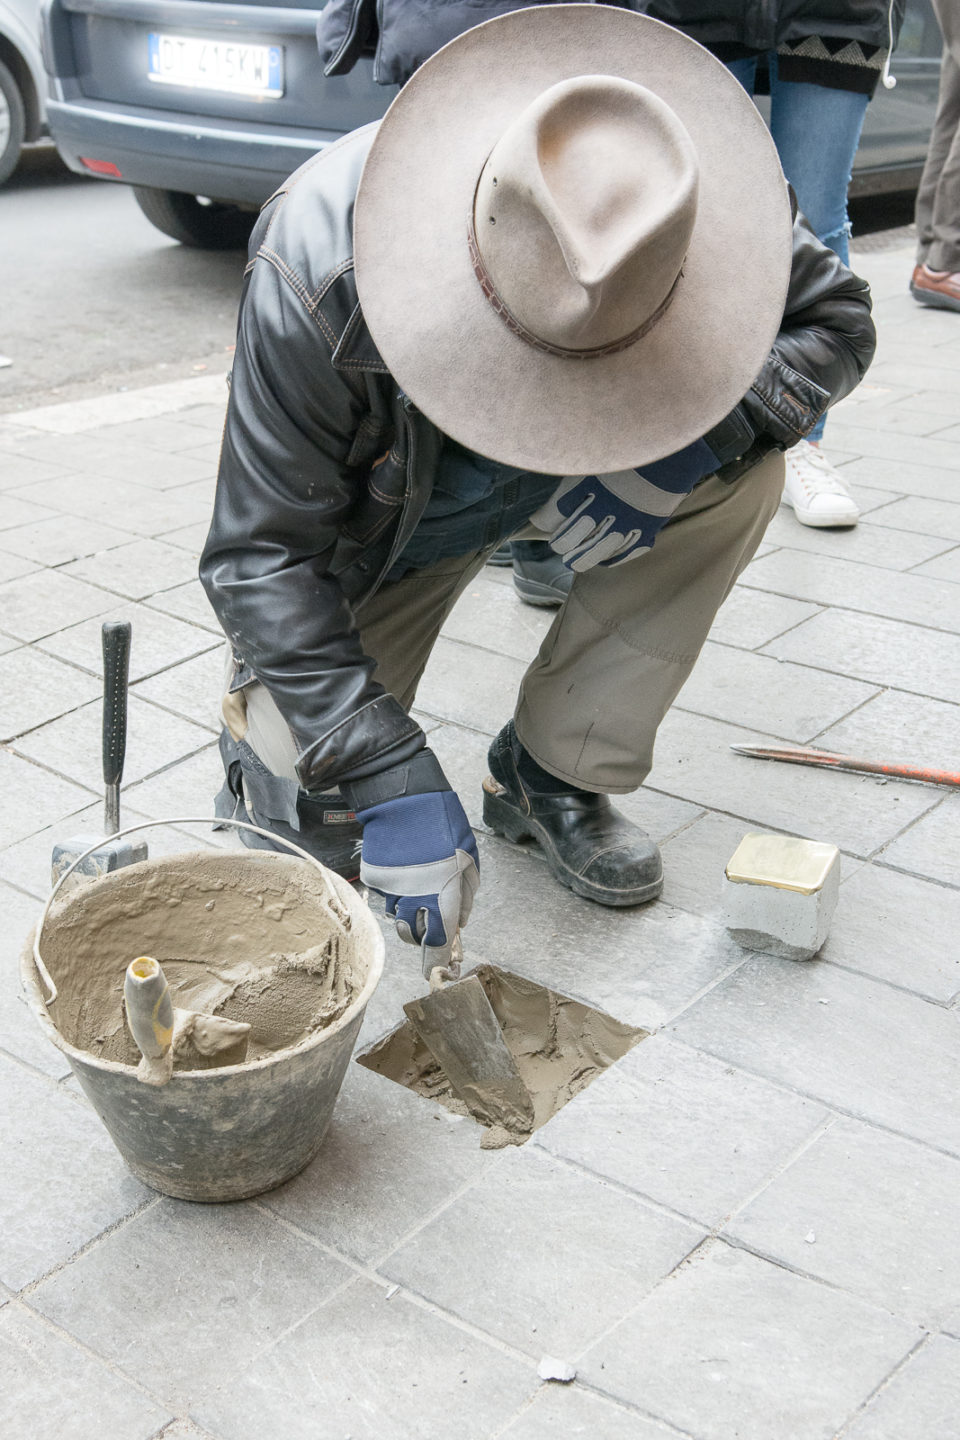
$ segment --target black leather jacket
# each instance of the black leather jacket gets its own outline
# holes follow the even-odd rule
[[[237,343],[212,524],[200,564],[201,579],[237,658],[236,688],[257,677],[267,687],[291,728],[300,752],[298,770],[305,789],[321,789],[401,763],[425,744],[423,733],[395,698],[371,680],[375,662],[361,650],[353,607],[376,589],[416,526],[431,491],[443,436],[398,389],[372,342],[357,300],[352,257],[353,201],[374,125],[344,137],[301,167],[265,206],[252,237],[240,308]],[[827,403],[853,390],[867,368],[876,345],[868,289],[797,220],[787,310],[773,352],[738,411],[744,426],[739,469],[773,447],[784,448],[808,432]]]

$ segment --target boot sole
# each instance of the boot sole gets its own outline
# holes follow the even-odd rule
[[[527,579],[519,578],[515,573],[514,578],[514,586],[520,598],[528,604],[544,607],[559,607],[565,602],[566,596],[549,585]]]
[[[930,308],[943,309],[955,312],[960,312],[960,300],[937,292],[932,292],[919,288],[911,287],[910,292],[913,298],[920,304]]]
[[[574,872],[561,860],[549,836],[541,825],[531,817],[522,815],[496,792],[500,787],[494,777],[488,776],[483,783],[483,819],[485,824],[497,834],[515,844],[532,841],[540,846],[549,869],[558,882],[582,897],[611,908],[621,908],[638,905],[657,898],[661,894],[663,886],[662,874],[656,880],[630,890],[612,890],[585,879]]]

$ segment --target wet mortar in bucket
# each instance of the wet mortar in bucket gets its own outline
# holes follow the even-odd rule
[[[578,999],[562,994],[495,965],[481,964],[469,972],[479,978],[502,1030],[505,1041],[534,1104],[533,1132],[541,1127],[598,1076],[650,1033],[628,1025]],[[469,1115],[467,1107],[454,1093],[447,1076],[408,1020],[362,1050],[357,1057],[357,1063],[402,1085],[423,1097],[435,1100],[453,1113]],[[491,1149],[525,1142],[532,1132],[491,1125],[481,1127],[480,1148]]]
[[[186,1199],[217,1201],[245,1198],[278,1185],[302,1169],[320,1148],[367,1005],[383,970],[383,938],[365,902],[339,876],[296,858],[267,853],[207,852],[172,855],[123,869],[72,890],[50,910],[41,939],[42,957],[59,991],[48,1006],[32,958],[32,938],[23,953],[22,974],[28,1001],[51,1040],[65,1053],[81,1085],[135,1175],[155,1189]],[[161,964],[177,1007],[251,1025],[246,1053],[239,1065],[201,1054],[186,1037],[175,1053],[169,1084],[145,1085],[136,1075],[141,1056],[125,1022],[122,991],[127,964],[146,954]]]

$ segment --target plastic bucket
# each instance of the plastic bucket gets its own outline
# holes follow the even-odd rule
[[[343,879],[311,859],[266,852],[205,850],[147,860],[73,889],[45,912],[35,947],[58,992],[53,1001],[44,996],[32,936],[24,950],[20,969],[27,1001],[50,1040],[65,1054],[79,1082],[135,1177],[158,1191],[182,1199],[207,1202],[237,1201],[272,1189],[298,1173],[319,1151],[371,995],[382,974],[384,947],[381,931],[364,900]],[[156,1088],[137,1079],[138,1053],[122,1022],[120,1003],[125,966],[138,954],[152,954],[168,972],[201,963],[210,969],[230,964],[241,941],[251,953],[291,954],[326,946],[337,961],[338,1004],[330,1004],[333,1017],[284,1043],[275,1023],[254,1057],[239,1065],[175,1071],[168,1084]],[[100,1014],[110,987],[117,992],[108,1035],[90,1036],[90,997],[96,996]],[[296,1001],[312,1001],[308,979],[296,971]],[[252,1043],[258,1039],[256,1004],[250,1014]]]

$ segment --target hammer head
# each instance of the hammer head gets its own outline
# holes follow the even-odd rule
[[[107,842],[97,835],[77,835],[55,845],[53,850],[51,879],[54,886],[73,861],[92,846],[97,846],[78,866],[64,886],[68,890],[72,885],[86,879],[95,879],[126,866],[145,860],[148,854],[147,843],[141,838],[136,837]]]

